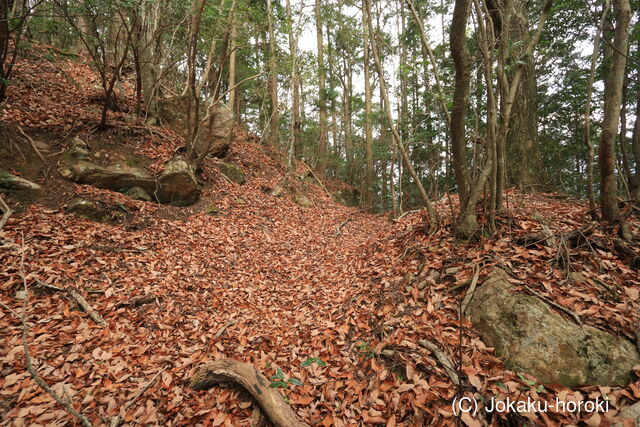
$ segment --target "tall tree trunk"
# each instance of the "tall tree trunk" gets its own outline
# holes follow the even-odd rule
[[[369,32],[366,13],[362,13],[363,27],[363,49],[365,100],[365,132],[366,154],[366,172],[364,184],[364,206],[371,207],[373,202],[373,146],[372,125],[371,118],[372,100],[370,76],[369,55]]]
[[[296,155],[300,155],[300,119],[299,115],[300,111],[300,106],[298,76],[298,55],[297,36],[295,32],[291,7],[290,0],[286,0],[286,6],[288,22],[288,32],[290,53],[292,58],[291,73],[291,86],[292,94],[291,117],[291,123],[289,135],[289,146],[288,169],[289,174],[293,168],[293,159]]]
[[[380,58],[375,35],[371,21],[371,9],[370,0],[364,0],[364,10],[367,14],[367,20],[371,37],[371,47],[379,78],[379,83],[384,102],[387,120],[394,139],[401,153],[404,164],[419,190],[419,193],[427,209],[430,223],[428,231],[432,232],[436,230],[438,226],[438,220],[436,212],[425,190],[410,161],[408,153],[394,124],[389,100],[384,77],[384,72]]]
[[[467,202],[470,190],[470,183],[467,165],[465,129],[465,120],[469,94],[470,72],[470,56],[466,41],[466,27],[471,5],[470,0],[456,0],[453,13],[450,34],[450,47],[455,69],[455,84],[453,102],[451,113],[451,148],[453,156],[454,168],[461,209]],[[475,229],[478,221],[468,224],[470,228]]]
[[[320,174],[324,174],[326,169],[328,142],[327,133],[326,97],[325,86],[324,54],[323,41],[323,22],[321,6],[321,0],[315,0],[315,18],[316,30],[317,52],[318,78],[318,91],[320,130],[318,152],[318,158],[317,169]]]
[[[230,15],[230,46],[228,78],[228,88],[229,92],[228,97],[228,105],[235,117],[235,109],[237,93],[238,89],[235,87],[236,83],[236,48],[237,50],[236,42],[237,32],[235,7],[233,7]],[[238,119],[234,117],[234,124]],[[233,5],[235,6],[235,0]]]
[[[275,39],[275,34],[273,22],[272,4],[272,0],[267,0],[268,27],[269,39],[269,51],[270,55],[269,62],[269,91],[271,103],[270,130],[269,138],[271,145],[275,146],[279,140],[278,129],[279,125],[278,102],[277,75]]]
[[[521,61],[522,77],[513,106],[510,120],[511,124],[508,130],[505,143],[502,149],[506,151],[505,159],[509,164],[518,166],[507,171],[503,167],[503,172],[508,172],[509,183],[523,190],[536,187],[542,179],[541,172],[541,155],[538,143],[537,94],[537,86],[534,59],[532,55],[524,56],[523,54],[530,38],[529,31],[529,21],[527,17],[527,8],[531,7],[524,1],[515,1],[509,22],[509,27],[504,29],[508,34],[509,46],[507,56],[507,68],[511,70],[517,61]],[[501,199],[503,191],[497,193],[497,209],[502,205]]]
[[[591,140],[591,106],[593,89],[593,85],[595,77],[597,61],[601,36],[606,18],[609,10],[609,0],[605,0],[599,25],[594,36],[593,46],[593,50],[591,58],[590,73],[588,78],[586,99],[584,117],[584,142],[587,148],[586,168],[587,180],[587,195],[589,202],[592,219],[597,220],[597,213],[596,204],[593,186],[594,184],[593,171],[593,167],[595,152],[593,144]]]
[[[188,72],[186,92],[191,98],[187,104],[186,119],[187,127],[187,131],[185,139],[188,147],[187,154],[189,158],[195,158],[196,153],[195,134],[197,136],[199,120],[199,101],[196,89],[196,63],[200,23],[206,0],[194,0],[192,6],[194,12],[191,23],[191,29],[188,58]]]
[[[615,174],[615,143],[620,116],[620,110],[622,95],[622,88],[625,74],[626,54],[628,46],[629,26],[631,15],[629,0],[613,0],[613,7],[615,22],[615,29],[612,43],[605,44],[605,57],[603,65],[605,70],[604,89],[604,111],[599,151],[599,164],[601,176],[600,191],[601,211],[603,219],[612,222],[622,222],[617,203],[617,188]]]

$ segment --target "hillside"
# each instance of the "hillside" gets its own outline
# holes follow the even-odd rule
[[[190,377],[207,361],[228,358],[249,363],[272,381],[269,385],[282,393],[299,418],[310,425],[537,425],[612,425],[620,414],[640,399],[639,364],[625,386],[543,384],[525,371],[507,369],[492,347],[485,344],[469,316],[458,316],[469,287],[483,286],[495,266],[507,271],[513,291],[532,295],[569,323],[577,321],[630,343],[638,339],[640,288],[637,238],[622,251],[611,228],[589,221],[587,202],[552,194],[526,194],[508,189],[505,209],[497,218],[501,231],[477,240],[458,240],[454,235],[456,196],[446,195],[434,203],[441,217],[438,232],[427,235],[423,209],[390,221],[386,213],[373,213],[335,203],[302,162],[297,161],[291,187],[279,196],[273,195],[287,174],[286,154],[266,145],[242,129],[235,129],[229,153],[224,159],[207,158],[198,176],[204,187],[197,203],[185,207],[135,200],[122,193],[66,181],[57,171],[64,152],[76,137],[88,141],[97,163],[136,155],[148,173],[157,173],[183,142],[176,132],[165,126],[151,126],[136,120],[129,111],[111,112],[111,126],[98,131],[99,111],[91,70],[78,58],[46,57],[47,48],[18,62],[20,72],[1,114],[4,137],[0,147],[0,167],[43,186],[41,192],[3,191],[2,196],[15,212],[0,232],[0,423],[13,426],[62,425],[78,422],[27,372],[24,347],[27,343],[33,366],[43,380],[95,425],[109,425],[117,415],[128,425],[266,425],[265,415],[246,391],[226,384],[197,392],[188,387]],[[462,395],[501,399],[580,402],[606,399],[611,406],[607,412],[562,412],[482,413],[479,417],[455,413],[451,403]],[[68,212],[78,196],[93,202],[105,211],[101,223]],[[233,182],[220,167],[220,161],[240,169],[244,183]],[[81,294],[104,325],[80,308],[69,290]],[[640,223],[627,206],[631,234],[638,236]],[[122,106],[133,104],[131,86],[123,85]],[[48,163],[44,164],[18,126],[32,139]],[[345,187],[341,183],[328,181],[329,192]],[[301,193],[311,202],[307,208],[296,202]]]

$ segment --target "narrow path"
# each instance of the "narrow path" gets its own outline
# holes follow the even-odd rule
[[[129,414],[137,420],[169,425],[179,422],[194,422],[223,414],[232,425],[250,424],[252,407],[238,406],[244,397],[229,398],[229,390],[221,388],[195,394],[181,385],[193,370],[207,360],[228,357],[251,363],[270,377],[279,366],[288,378],[298,379],[303,386],[291,386],[291,403],[301,416],[319,422],[329,414],[344,411],[324,404],[335,399],[331,391],[337,381],[357,376],[358,351],[354,339],[353,297],[368,292],[372,285],[359,273],[368,260],[362,255],[367,242],[389,225],[381,216],[361,214],[335,204],[306,209],[261,193],[245,189],[241,199],[234,193],[215,199],[223,213],[216,216],[201,214],[182,220],[160,220],[152,214],[140,221],[147,226],[137,231],[79,220],[36,207],[11,226],[10,237],[18,244],[24,232],[27,251],[25,266],[31,293],[28,311],[32,328],[28,337],[32,354],[49,384],[65,384],[79,408],[87,408],[86,398],[92,395],[93,411],[105,418],[114,416],[125,401],[160,369],[165,369],[160,384],[148,390]],[[23,412],[11,412],[15,426],[31,416],[31,399],[44,394],[19,367],[22,362],[19,324],[14,321],[3,333],[4,350],[0,354],[0,361],[11,381],[1,389],[4,394],[30,396],[7,404]],[[60,294],[43,292],[36,287],[36,279],[47,283],[101,291],[86,295],[95,309],[103,314],[110,326],[102,330]],[[19,284],[19,244],[0,256],[0,262],[10,266],[2,277],[4,296]],[[45,397],[39,405],[56,419],[68,417]],[[126,307],[136,296],[153,295],[158,303]],[[310,357],[319,357],[326,366],[301,366]],[[337,226],[347,218],[351,219],[337,234]],[[15,305],[10,296],[5,302]]]

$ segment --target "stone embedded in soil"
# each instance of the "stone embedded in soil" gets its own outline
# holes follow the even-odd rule
[[[503,270],[496,269],[477,290],[474,298],[467,311],[476,329],[480,331],[483,340],[489,347],[494,347],[508,369],[528,372],[545,384],[559,384],[569,387],[580,385],[623,385],[634,379],[632,368],[640,363],[638,351],[632,343],[623,337],[618,337],[590,326],[580,325],[566,319],[554,311],[544,302],[533,296],[515,292]]]
[[[76,198],[67,209],[67,212],[73,213],[73,214],[83,218],[98,222],[103,222],[108,220],[109,215],[108,211],[92,201],[86,199],[80,198]]]
[[[223,162],[216,163],[216,167],[231,181],[238,184],[243,184],[245,181],[245,177],[243,172],[241,168],[235,165]]]
[[[63,165],[58,170],[62,177],[75,182],[113,191],[123,192],[138,200],[155,200],[161,203],[172,204],[178,206],[187,206],[197,201],[201,192],[201,188],[196,178],[193,168],[185,159],[178,157],[171,159],[165,164],[165,168],[157,178],[151,176],[144,169],[128,166],[126,162],[103,166],[84,160],[83,155],[79,160],[73,152],[69,152]],[[71,148],[81,146],[82,140]]]

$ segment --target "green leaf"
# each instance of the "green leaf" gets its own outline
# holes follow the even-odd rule
[[[537,394],[538,393],[541,393],[545,391],[545,389],[543,385],[539,385],[536,389]]]
[[[288,388],[289,386],[287,382],[283,381],[275,381],[270,384],[271,389],[272,388]]]
[[[307,367],[315,363],[319,366],[326,366],[326,363],[324,362],[320,359],[316,357],[309,357],[303,362],[301,366],[303,367]]]
[[[506,385],[499,381],[496,381],[495,384],[499,387],[507,389]]]
[[[289,383],[297,386],[301,386],[304,384],[301,381],[296,378],[289,378]]]
[[[524,376],[522,373],[518,373],[519,378],[528,385],[531,386],[535,385],[536,383],[535,381],[529,380],[525,377]]]
[[[284,378],[285,378],[282,370],[278,367],[276,370],[276,374],[271,377],[270,379],[275,380],[284,380]]]

